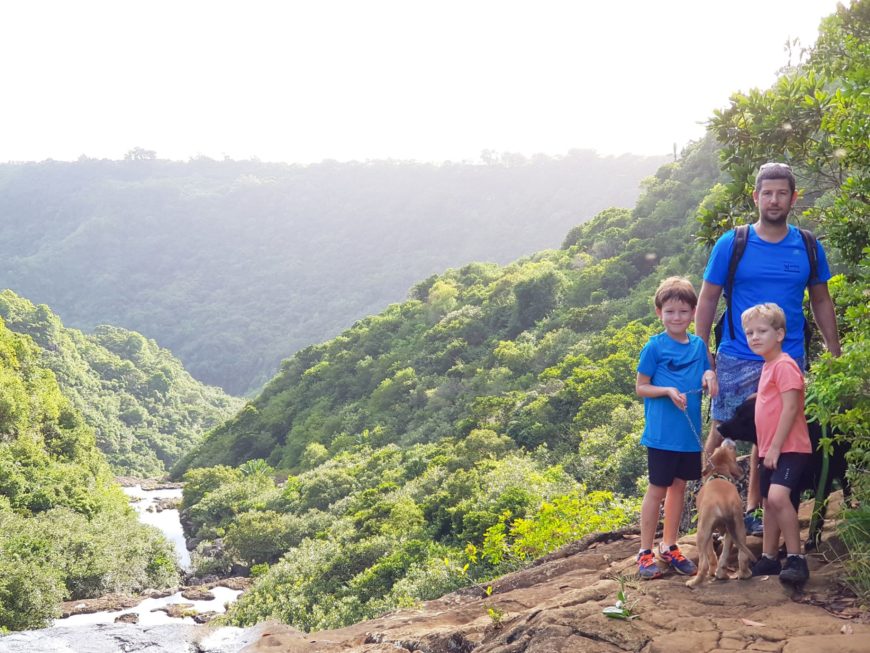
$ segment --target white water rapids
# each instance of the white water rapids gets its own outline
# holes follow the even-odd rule
[[[241,592],[223,587],[215,587],[211,591],[215,598],[209,601],[194,601],[183,598],[180,592],[158,599],[145,599],[135,607],[118,610],[81,614],[54,620],[52,627],[38,630],[17,632],[0,637],[0,653],[125,653],[129,652],[150,653],[236,653],[256,637],[251,629],[230,628],[213,628],[195,625],[193,617],[173,618],[158,608],[174,603],[191,603],[196,612],[225,612],[225,605],[235,600]],[[133,504],[142,522],[158,527],[173,544],[182,570],[190,570],[190,556],[186,547],[177,509],[149,510],[161,499],[180,497],[181,489],[144,490],[139,486],[125,488],[125,492],[133,499],[137,499]],[[137,624],[115,623],[118,616],[135,612],[140,620]]]

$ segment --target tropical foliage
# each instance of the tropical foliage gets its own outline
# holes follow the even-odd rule
[[[158,478],[200,440],[204,432],[229,416],[240,407],[240,401],[227,395],[217,388],[205,386],[195,380],[169,352],[137,333],[110,326],[98,326],[91,335],[64,327],[59,318],[45,305],[36,306],[6,289],[0,293],[0,315],[10,330],[31,336],[39,347],[39,363],[53,372],[61,390],[95,433],[97,446],[105,455],[116,474]]]
[[[172,547],[155,529],[140,524],[114,480],[104,459],[95,446],[93,431],[72,404],[63,396],[52,372],[41,365],[39,351],[29,337],[12,333],[0,321],[0,630],[32,628],[46,625],[57,612],[60,600],[93,597],[107,593],[163,587],[178,580]]]

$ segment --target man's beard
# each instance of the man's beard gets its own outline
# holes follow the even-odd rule
[[[791,207],[789,204],[789,207],[785,209],[781,209],[777,215],[773,216],[768,211],[760,210],[760,217],[762,221],[773,225],[777,225],[786,222],[790,213]]]

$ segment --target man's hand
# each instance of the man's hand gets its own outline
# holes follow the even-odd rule
[[[702,388],[712,397],[718,396],[718,380],[716,374],[711,370],[707,370],[702,377]]]

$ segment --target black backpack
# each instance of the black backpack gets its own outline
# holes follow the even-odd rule
[[[723,325],[725,317],[727,314],[730,339],[735,339],[734,322],[732,312],[731,297],[737,266],[745,251],[748,238],[749,225],[744,224],[736,227],[732,252],[729,262],[728,275],[722,290],[726,303],[726,309],[719,317],[714,328],[714,333],[717,351],[722,341]],[[808,287],[818,276],[818,265],[816,239],[813,233],[809,229],[799,228],[810,265],[810,272],[807,282]],[[809,320],[805,318],[804,323],[804,337],[805,351],[808,355],[812,331]]]

